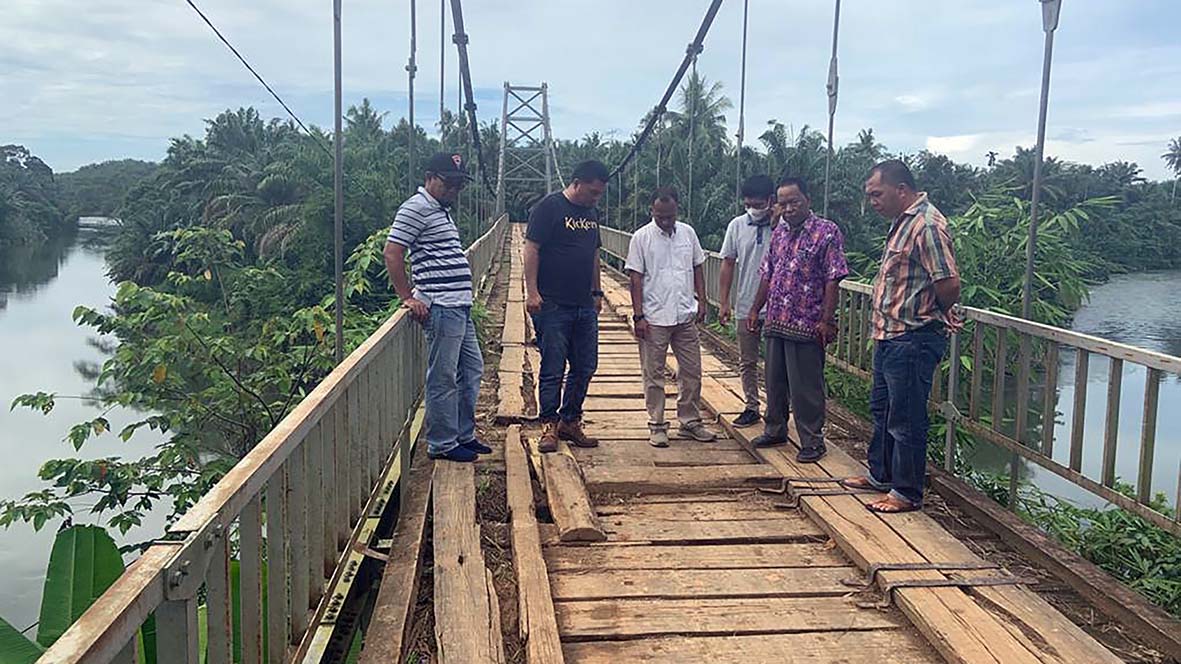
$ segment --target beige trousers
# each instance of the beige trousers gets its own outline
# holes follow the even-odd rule
[[[760,358],[761,332],[748,332],[745,319],[739,319],[737,323],[737,337],[740,354],[740,361],[739,370],[744,396],[745,409],[759,413],[759,378],[757,365]]]
[[[645,390],[645,400],[649,418],[649,426],[653,429],[667,429],[668,425],[665,418],[666,397],[665,388],[665,373],[667,352],[670,346],[678,364],[678,383],[677,416],[681,426],[687,426],[700,421],[700,400],[702,367],[699,335],[695,322],[689,322],[672,326],[649,325],[648,339],[639,340],[639,350]]]

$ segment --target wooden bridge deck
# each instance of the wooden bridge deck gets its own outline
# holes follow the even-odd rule
[[[835,487],[799,479],[840,477],[865,471],[861,464],[834,446],[820,464],[796,465],[793,447],[754,451],[749,441],[759,429],[733,430],[729,420],[742,410],[741,386],[733,370],[703,348],[703,399],[717,442],[672,441],[666,450],[649,447],[637,349],[628,327],[629,297],[622,283],[604,275],[608,303],[601,316],[599,368],[587,399],[585,420],[589,433],[601,439],[598,449],[564,449],[547,456],[535,452],[537,433],[523,387],[536,384],[537,354],[527,343],[528,324],[523,305],[520,228],[514,228],[500,375],[499,419],[507,426],[504,454],[523,659],[531,664],[649,662],[1055,662],[1073,664],[1122,661],[1006,572],[992,568],[923,513],[876,515],[864,509],[865,495],[805,495],[794,510],[775,506],[783,499],[757,489],[780,486],[786,476],[802,492]],[[480,552],[472,467],[441,463],[433,469],[434,617],[439,662],[507,662],[501,643],[498,598]],[[876,565],[899,563],[944,568],[881,571],[868,593],[845,584]],[[382,647],[367,641],[365,655],[378,662]],[[889,608],[865,607],[885,597],[893,596]],[[670,411],[675,405],[675,379],[669,378]],[[1008,585],[985,585],[995,579],[1009,579]]]

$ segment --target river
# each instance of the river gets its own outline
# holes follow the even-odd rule
[[[116,287],[107,280],[102,235],[86,230],[34,250],[22,249],[0,252],[0,459],[0,495],[9,499],[45,487],[36,472],[46,460],[73,456],[73,447],[63,440],[70,426],[101,414],[92,402],[62,397],[48,417],[25,408],[8,409],[16,395],[42,390],[70,396],[85,396],[93,386],[93,373],[106,357],[93,329],[75,325],[70,316],[77,305],[106,308]],[[21,630],[36,622],[44,577],[57,522],[51,522],[39,532],[20,522],[0,532],[0,616]],[[125,444],[111,432],[87,442],[80,454],[86,458],[117,456],[137,459],[159,442],[159,436],[144,428]],[[137,542],[157,536],[163,527],[163,514],[157,514],[116,542]],[[115,432],[136,418],[134,413],[116,409],[107,415]],[[76,523],[103,523],[84,506],[76,510]]]
[[[1072,330],[1171,355],[1181,354],[1181,270],[1118,275],[1091,290],[1089,301],[1074,315]],[[1171,505],[1176,500],[1181,461],[1181,377],[1166,374],[1161,378],[1152,484],[1153,492],[1164,492]],[[1138,473],[1139,453],[1146,371],[1143,367],[1125,362],[1122,377],[1116,468],[1117,477],[1130,484]],[[1092,353],[1088,372],[1082,467],[1084,474],[1096,480],[1100,477],[1110,362]],[[1070,431],[1074,403],[1075,353],[1062,352],[1059,371],[1054,459],[1068,466]],[[1037,465],[1022,462],[1021,477],[1052,494],[1065,497],[1080,505],[1102,507],[1106,502]],[[1010,453],[989,445],[979,445],[972,461],[979,467],[1006,473]]]

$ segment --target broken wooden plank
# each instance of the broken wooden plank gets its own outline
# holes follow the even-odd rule
[[[566,444],[562,441],[557,452],[542,455],[542,464],[546,478],[545,487],[551,514],[560,532],[561,540],[565,542],[598,542],[606,540],[606,535],[599,524],[591,505],[580,467]]]
[[[626,570],[585,570],[552,573],[550,580],[555,600],[591,600],[630,597],[635,598],[686,599],[716,597],[745,598],[766,597],[840,596],[849,594],[850,589],[841,581],[858,575],[855,567],[781,568],[703,570],[698,569]]]
[[[432,495],[433,499],[434,594],[434,621],[436,645],[440,664],[504,663],[503,643],[500,631],[498,602],[490,575],[484,564],[475,509],[474,468],[472,464],[438,461],[434,463]]]
[[[555,603],[560,631],[566,639],[615,638],[632,638],[670,634],[727,635],[776,632],[844,632],[900,627],[906,621],[896,612],[858,610],[851,599],[832,597],[809,598],[687,599],[658,600],[644,599],[620,599],[559,602]]]
[[[613,542],[629,541],[663,543],[677,542],[698,543],[739,542],[782,542],[815,541],[824,538],[824,534],[817,526],[797,512],[784,512],[779,519],[726,520],[712,521],[661,521],[625,516],[604,517],[600,521],[608,539]]]
[[[627,493],[695,492],[721,488],[748,488],[758,485],[773,484],[783,476],[770,465],[747,464],[716,467],[696,467],[620,468],[588,467],[585,471],[587,488],[594,492]]]
[[[384,567],[371,621],[366,631],[366,639],[359,660],[362,664],[381,664],[399,661],[407,649],[414,608],[417,601],[427,512],[430,504],[432,469],[426,455],[426,444],[420,444],[415,451],[413,464],[407,479],[408,485],[401,494],[404,498],[400,508],[387,562]]]
[[[675,636],[616,641],[567,642],[564,647],[568,660],[582,664],[614,664],[627,663],[666,664],[740,662],[744,664],[812,664],[820,662],[838,662],[846,664],[934,664],[942,661],[919,636],[907,629],[882,629],[869,631],[761,634],[757,635],[690,637]]]
[[[525,646],[527,664],[561,664],[563,660],[546,564],[542,554],[538,525],[534,512],[532,482],[525,451],[521,439],[519,426],[510,426],[505,441],[507,501],[511,516],[513,562],[517,580],[519,627],[520,637]]]
[[[803,567],[830,567],[847,565],[848,561],[829,543],[797,542],[787,543],[714,544],[703,546],[664,545],[636,546],[603,546],[585,547],[553,546],[543,550],[549,572],[582,570],[687,569],[728,569],[751,570],[758,568]]]

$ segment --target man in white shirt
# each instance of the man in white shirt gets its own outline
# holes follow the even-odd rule
[[[739,428],[751,426],[760,422],[759,379],[757,365],[760,355],[760,330],[751,331],[745,323],[760,283],[759,269],[773,230],[772,207],[775,196],[775,184],[768,175],[753,175],[744,181],[741,188],[742,200],[746,212],[732,220],[727,227],[721,250],[723,261],[720,276],[720,305],[719,320],[723,326],[728,325],[732,317],[738,320],[737,337],[740,354],[740,374],[743,388],[745,405],[744,411],[732,423]],[[763,318],[765,311],[759,311],[759,319]],[[733,287],[737,272],[737,287]]]
[[[717,436],[701,422],[700,403],[702,365],[697,323],[705,321],[708,313],[702,265],[706,259],[693,227],[678,221],[678,195],[671,187],[656,190],[651,207],[652,221],[634,233],[631,239],[625,269],[629,273],[635,335],[638,339],[650,429],[650,445],[665,448],[668,444],[668,424],[665,418],[665,370],[667,353],[670,346],[677,360],[679,436],[712,442]]]

